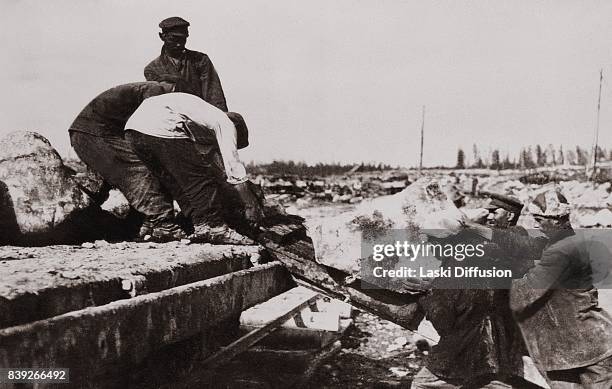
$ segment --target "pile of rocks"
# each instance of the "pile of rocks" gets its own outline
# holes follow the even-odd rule
[[[109,196],[109,189],[98,175],[85,169],[79,173],[66,165],[47,139],[35,132],[17,131],[9,134],[0,141],[0,232],[0,244],[36,245],[77,243],[99,239],[124,239],[132,237],[137,229],[137,216],[123,214],[123,219],[99,207]]]

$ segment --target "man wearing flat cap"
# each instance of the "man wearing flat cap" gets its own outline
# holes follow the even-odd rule
[[[490,200],[489,204],[485,207],[489,212],[487,224],[499,228],[507,228],[516,225],[522,209],[523,205],[519,200],[513,197],[496,193],[480,192],[489,196]]]
[[[219,77],[209,57],[205,54],[197,51],[193,51],[185,48],[188,32],[189,22],[179,17],[171,17],[161,21],[159,25],[161,32],[159,33],[160,39],[164,42],[162,48],[160,56],[155,59],[146,66],[144,70],[145,79],[149,81],[168,82],[175,85],[175,91],[196,95],[224,112],[228,111],[226,101]]]
[[[412,389],[440,388],[447,389],[472,388],[530,388],[535,387],[524,379],[522,355],[526,353],[519,329],[514,322],[510,309],[508,291],[510,280],[495,281],[483,279],[437,278],[432,284],[432,290],[419,299],[419,305],[440,335],[439,343],[432,348],[426,360],[426,366],[417,373],[411,385]],[[516,259],[509,256],[493,242],[484,242],[481,235],[487,235],[490,241],[494,230],[504,231],[507,239],[517,243],[526,232],[515,225],[523,205],[516,198],[492,193],[485,193],[491,200],[476,223],[466,222],[471,229],[463,231],[453,238],[454,243],[483,244],[484,255],[478,259],[459,262],[462,267],[475,265],[487,268],[493,266],[514,268]],[[444,267],[457,265],[456,260],[442,258]],[[442,243],[448,243],[453,241],[447,240]]]

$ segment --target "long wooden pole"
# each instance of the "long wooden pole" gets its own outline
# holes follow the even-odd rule
[[[424,136],[424,130],[425,110],[425,106],[423,106],[422,111],[422,122],[421,129],[420,150],[420,158],[418,174],[420,178],[422,172],[423,160],[423,156]]]
[[[603,73],[603,69],[600,70],[599,90],[597,110],[596,131],[595,136],[595,140],[593,154],[593,168],[592,179],[594,179],[596,174],[597,157],[598,149],[598,138],[600,122],[600,111],[601,95],[602,87]]]

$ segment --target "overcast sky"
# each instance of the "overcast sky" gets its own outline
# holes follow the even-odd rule
[[[301,160],[311,163],[322,161],[377,161],[408,166],[417,164],[422,105],[426,105],[425,165],[454,164],[458,146],[469,151],[475,142],[484,150],[495,148],[515,152],[522,144],[591,145],[594,137],[599,71],[612,80],[612,1],[500,1],[300,0],[188,1],[0,0],[0,22],[2,28],[0,136],[17,129],[35,130],[45,135],[62,154],[69,154],[68,126],[85,104],[102,91],[117,84],[144,80],[141,69],[160,52],[161,42],[157,36],[159,20],[178,15],[192,22],[187,47],[209,54],[220,76],[230,109],[244,114],[251,132],[251,146],[242,153],[244,161]],[[603,89],[600,139],[603,146],[612,147],[612,81],[605,81]]]

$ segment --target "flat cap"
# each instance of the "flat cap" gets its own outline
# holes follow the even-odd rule
[[[485,207],[488,209],[494,209],[501,208],[519,215],[523,207],[523,205],[517,198],[510,196],[500,194],[496,193],[492,193],[488,192],[487,195],[491,200],[488,206]]]
[[[166,29],[185,28],[191,25],[190,24],[190,23],[180,17],[171,17],[163,20],[159,23],[159,27],[162,29]]]

